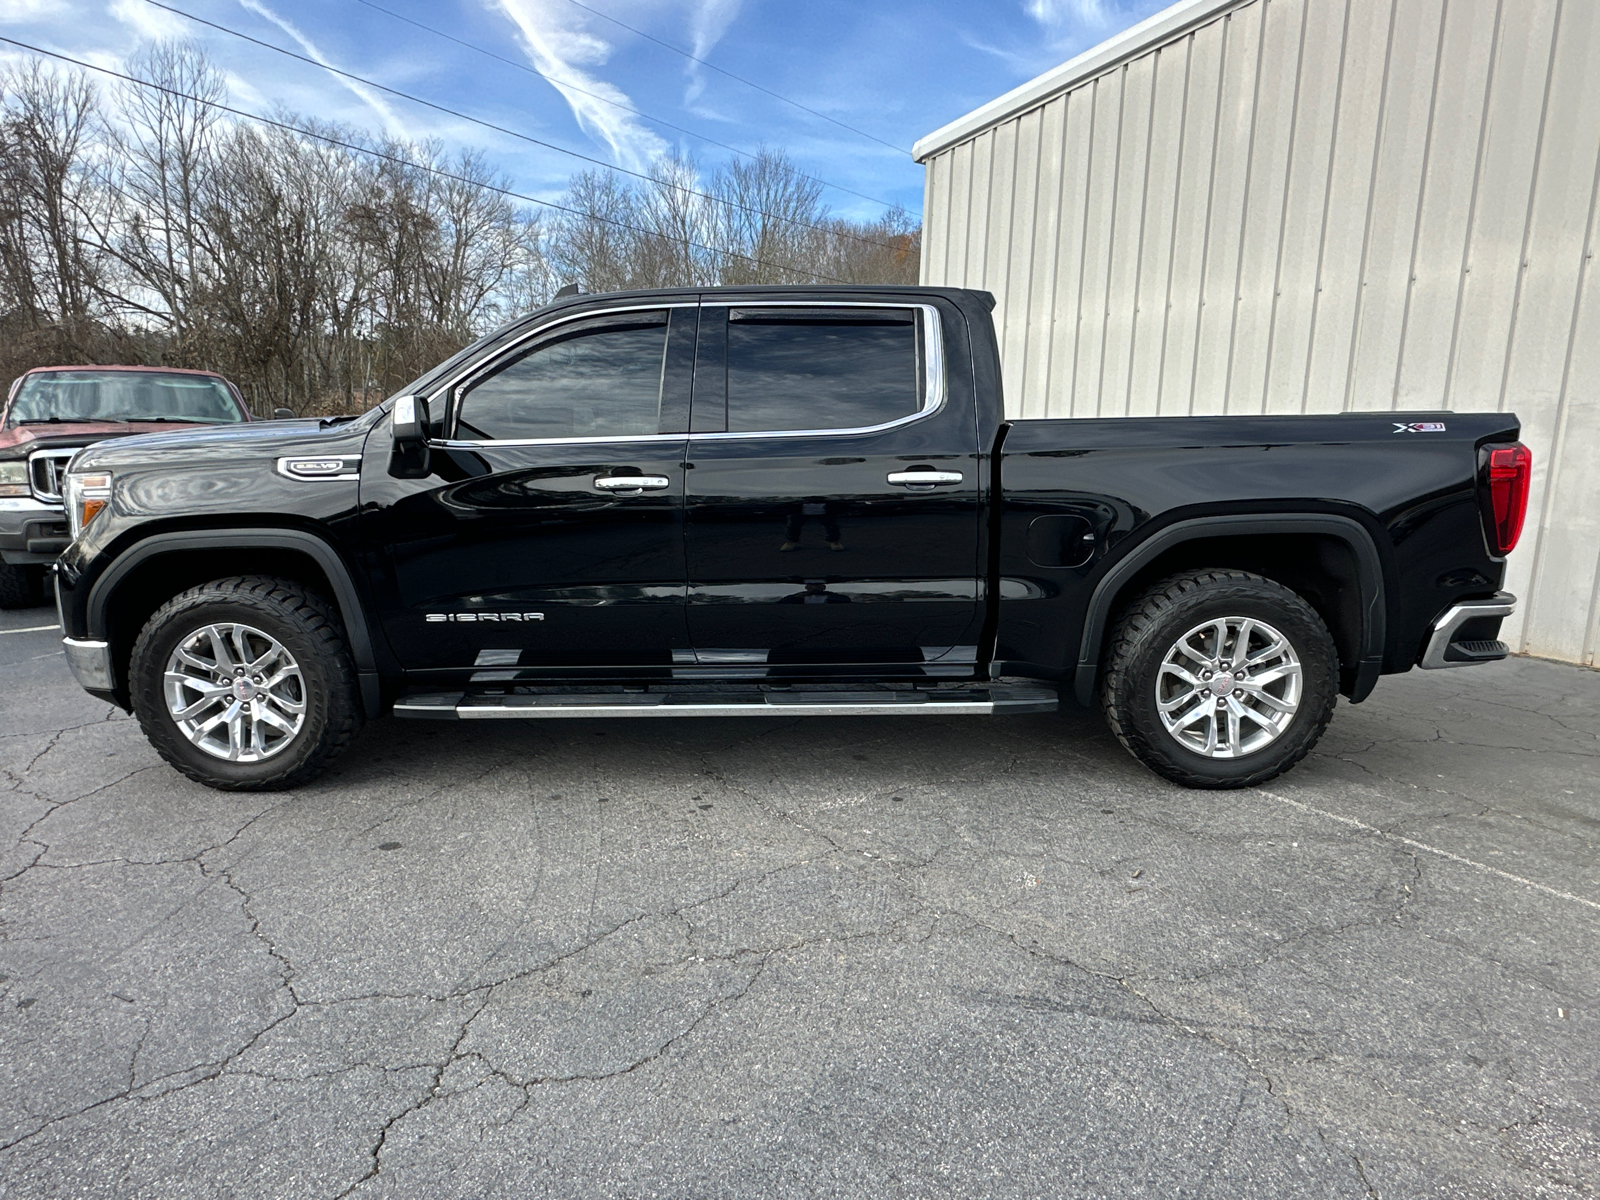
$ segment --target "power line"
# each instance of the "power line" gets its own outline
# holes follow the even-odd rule
[[[775,92],[763,86],[724,69],[685,50],[626,23],[579,0],[567,0],[573,5],[736,81],[744,84],[780,101],[903,154],[908,153],[905,149]]]
[[[661,236],[659,232],[529,195],[395,155],[243,110],[212,100],[1,35],[0,42],[140,86],[152,89],[254,122],[404,167],[469,185],[512,198],[651,237]],[[849,281],[821,274],[793,264],[777,263],[732,250],[716,248],[684,238],[684,245],[712,254],[735,258],[765,267],[807,275],[816,280],[848,285]]]
[[[354,1],[397,20],[544,80],[561,90],[573,91],[656,124],[749,159],[756,157],[746,151],[648,113],[610,97],[585,89],[565,80],[559,81],[529,65],[506,57],[484,47],[462,39],[369,0]],[[801,177],[839,192],[891,209],[904,207],[807,173],[797,172]]]
[[[402,99],[534,145],[576,158],[605,170],[630,176],[658,186],[667,186],[686,194],[787,224],[847,238],[869,245],[893,251],[899,248],[885,242],[776,214],[679,184],[663,180],[562,147],[388,86],[173,7],[158,0],[144,0],[149,4],[199,24]]]

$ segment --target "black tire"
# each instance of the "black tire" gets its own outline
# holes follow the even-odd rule
[[[356,674],[339,616],[327,602],[296,583],[266,577],[232,577],[194,587],[169,600],[150,617],[134,645],[130,667],[130,690],[134,711],[147,738],[166,761],[193,780],[220,790],[277,790],[295,787],[319,775],[350,741],[363,723]],[[292,656],[303,677],[304,721],[298,731],[268,757],[255,762],[229,761],[207,752],[184,735],[167,704],[163,677],[174,650],[196,631],[213,624],[243,624],[275,638]]]
[[[9,564],[0,562],[0,609],[8,610],[30,608],[43,606],[47,602],[44,588],[45,566],[36,564]]]
[[[1145,765],[1171,781],[1193,788],[1236,788],[1260,784],[1289,770],[1315,746],[1329,722],[1338,696],[1339,666],[1336,645],[1317,612],[1300,595],[1266,578],[1238,570],[1210,569],[1177,574],[1152,586],[1124,609],[1109,642],[1101,705],[1110,728],[1126,748]],[[1260,749],[1233,757],[1211,757],[1187,745],[1165,727],[1157,707],[1163,661],[1185,635],[1205,623],[1232,617],[1264,622],[1286,638],[1299,662],[1300,693],[1297,707],[1280,732]],[[1225,712],[1228,701],[1218,696],[1214,703]],[[1174,720],[1198,708],[1177,709]],[[1247,703],[1250,697],[1241,688],[1236,698]],[[1219,685],[1233,689],[1218,670]],[[1199,700],[1211,705],[1210,693],[1201,693]],[[1259,725],[1250,726],[1258,738],[1264,731]],[[1239,738],[1239,746],[1248,749],[1249,739]]]

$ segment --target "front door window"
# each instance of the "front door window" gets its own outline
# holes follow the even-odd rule
[[[653,312],[579,323],[560,331],[513,358],[491,374],[471,384],[462,394],[456,437],[480,441],[535,440],[652,435],[659,432],[668,329],[666,313]]]

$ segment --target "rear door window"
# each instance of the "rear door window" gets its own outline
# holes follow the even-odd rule
[[[727,333],[727,431],[743,433],[860,428],[884,424],[919,413],[924,403],[918,311],[908,308],[750,308],[729,310]]]

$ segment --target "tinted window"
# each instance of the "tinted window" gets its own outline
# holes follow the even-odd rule
[[[665,313],[605,319],[568,328],[514,358],[495,373],[473,385],[463,397],[456,436],[468,439],[534,439],[655,434],[659,429],[666,326]]]
[[[241,422],[245,416],[222,380],[209,376],[135,372],[58,371],[33,374],[25,378],[16,395],[9,418],[11,425],[55,419],[62,421],[166,421],[214,424]]]
[[[813,315],[758,309],[732,310],[729,315],[727,358],[728,431],[735,432],[847,428],[877,425],[916,413],[923,403],[918,364],[917,327],[914,310],[841,310]]]

